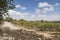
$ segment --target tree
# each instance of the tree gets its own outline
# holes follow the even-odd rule
[[[8,10],[16,8],[15,7],[15,6],[13,2],[13,0],[0,0],[0,24],[2,20],[3,22],[3,16],[9,15],[8,14]]]
[[[41,20],[41,22],[44,22],[44,20]]]
[[[8,16],[5,20],[5,21],[12,22],[13,20],[13,18],[9,17]]]

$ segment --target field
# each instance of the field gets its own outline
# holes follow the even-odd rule
[[[17,38],[17,40],[21,39],[21,40],[60,40],[60,21],[44,21],[42,20],[43,21],[9,20],[9,21],[7,20],[8,22],[5,23],[5,25],[8,25],[6,26],[7,28],[6,28],[7,35],[11,36],[11,37],[16,39]],[[11,29],[9,30],[9,28]],[[11,35],[8,35],[11,34]],[[5,32],[5,30],[4,31]],[[16,29],[16,30],[15,30]],[[11,31],[10,31],[11,30]],[[14,35],[13,34],[14,34]],[[14,36],[14,37],[13,37]]]
[[[60,22],[54,21],[30,21],[20,20],[18,21],[10,21],[13,23],[17,25],[19,25],[29,28],[33,29],[37,29],[37,31],[60,31]]]
[[[4,22],[4,23],[0,29],[0,39],[3,40],[60,40],[60,32],[56,32],[55,30],[55,32],[49,31],[50,29],[48,31],[44,30],[46,31],[42,30],[44,31],[38,31],[34,30],[31,26],[32,29],[28,29],[29,27],[28,28],[23,25],[24,27],[21,26],[21,25],[14,22],[16,24],[14,24],[10,22]],[[34,28],[36,28],[35,26]],[[19,27],[19,25],[20,25],[20,26]]]

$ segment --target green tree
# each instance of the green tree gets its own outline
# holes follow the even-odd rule
[[[44,20],[41,20],[41,22],[44,22]]]
[[[9,17],[8,16],[5,20],[5,21],[12,22],[13,20],[13,18]]]
[[[16,8],[15,7],[15,6],[13,2],[13,0],[0,0],[0,24],[2,20],[3,22],[3,16],[8,15],[8,10]]]

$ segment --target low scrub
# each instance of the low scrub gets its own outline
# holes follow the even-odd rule
[[[28,21],[21,20],[17,21],[13,21],[11,22],[17,25],[20,25],[26,27],[30,28],[28,27],[33,28],[37,28],[39,32],[40,31],[60,31],[60,23],[59,22],[55,22],[51,21],[53,22],[49,21],[51,22],[47,21],[49,22],[44,21],[46,22],[36,21]]]

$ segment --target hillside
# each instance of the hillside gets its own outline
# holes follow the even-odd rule
[[[20,25],[18,26],[14,24],[13,24],[10,22],[4,22],[4,23],[0,29],[0,40],[60,40],[60,32],[48,32],[36,31],[36,29],[29,29],[25,27],[21,27]],[[58,35],[57,36],[57,34],[58,34]]]

